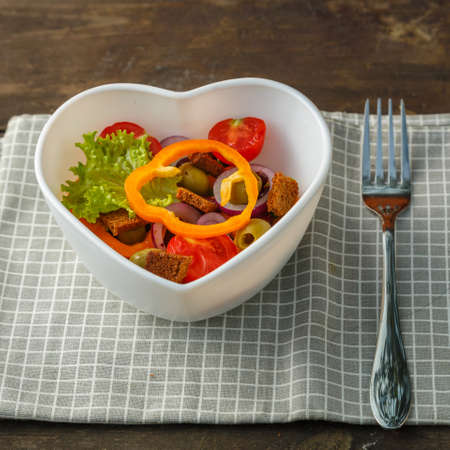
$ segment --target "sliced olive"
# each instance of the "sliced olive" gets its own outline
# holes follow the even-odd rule
[[[262,219],[256,218],[251,220],[243,229],[237,231],[234,240],[235,245],[241,250],[246,248],[271,228],[270,224],[266,221]]]
[[[150,249],[144,249],[135,253],[130,257],[130,261],[139,266],[143,268],[145,268],[147,263],[147,259],[148,253],[152,250]]]
[[[199,195],[203,196],[207,195],[210,191],[210,183],[207,174],[203,171],[190,163],[184,163],[180,167],[182,178],[180,184],[187,189]]]
[[[123,243],[128,245],[132,245],[142,241],[145,239],[146,234],[146,230],[145,226],[143,226],[131,230],[125,231],[120,232],[117,236],[118,239]]]
[[[244,181],[240,181],[233,184],[231,191],[230,202],[234,204],[244,204],[248,203],[248,198],[246,190]],[[257,179],[258,187],[258,192],[260,192],[262,187],[262,180],[260,176],[254,172],[253,173]]]

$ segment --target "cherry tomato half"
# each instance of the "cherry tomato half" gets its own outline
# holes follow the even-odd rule
[[[247,117],[242,119],[226,119],[214,125],[209,132],[208,138],[222,142],[237,150],[244,157],[249,161],[253,160],[260,152],[264,143],[266,127],[265,123],[262,119],[251,117]],[[222,155],[214,153],[216,157],[225,163],[229,163]]]
[[[145,134],[145,129],[140,126],[134,123],[130,122],[117,122],[112,125],[107,127],[100,133],[100,137],[104,138],[106,135],[110,135],[114,134],[117,130],[121,130],[126,131],[129,133],[133,132],[135,137],[138,137]]]
[[[170,253],[194,257],[188,269],[187,274],[183,282],[186,283],[200,278],[218,267],[230,259],[238,253],[238,249],[230,238],[225,235],[212,238],[202,239],[196,239],[184,237],[176,235],[169,242],[167,246],[167,252]]]
[[[127,134],[133,132],[136,139],[146,133],[145,129],[138,125],[134,123],[130,122],[117,122],[112,125],[107,127],[101,132],[99,136],[103,138],[107,135],[112,135],[118,130],[127,131]],[[154,157],[162,148],[160,142],[154,137],[149,135],[147,139],[150,143],[150,150]]]
[[[149,135],[147,139],[150,143],[150,151],[151,151],[153,156],[155,156],[162,148],[162,147],[159,141],[154,137]]]

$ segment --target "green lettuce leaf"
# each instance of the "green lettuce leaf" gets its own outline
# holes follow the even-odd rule
[[[77,218],[84,218],[89,222],[94,223],[101,213],[107,213],[122,208],[127,210],[130,217],[136,216],[128,203],[124,188],[125,179],[135,169],[150,162],[149,143],[144,136],[135,139],[134,134],[118,130],[114,135],[96,138],[96,132],[88,133],[83,136],[84,142],[75,144],[86,154],[86,164],[80,163],[70,169],[78,179],[75,181],[67,180],[65,184],[61,185],[61,189],[64,194],[62,202]],[[157,206],[167,206],[176,200],[177,183],[179,182],[179,177],[156,179],[144,186],[141,192],[148,203]]]

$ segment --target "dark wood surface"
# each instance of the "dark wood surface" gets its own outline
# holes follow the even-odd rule
[[[450,45],[450,8],[447,0],[424,1],[288,0],[206,0],[200,1],[162,0],[147,1],[101,0],[96,1],[78,0],[0,0],[0,132],[4,130],[10,116],[25,113],[50,113],[67,98],[86,88],[109,82],[136,82],[177,90],[185,90],[215,81],[242,76],[266,77],[289,84],[309,96],[320,109],[361,112],[364,99],[379,97],[405,98],[409,113],[436,113],[449,112],[450,65],[448,56]],[[0,423],[0,448],[151,448],[251,449],[256,448],[297,449],[450,449],[450,431],[448,427],[406,427],[396,432],[387,432],[375,427],[319,422],[301,422],[293,424],[242,426],[116,426],[4,421]]]
[[[283,449],[296,450],[372,450],[376,449],[389,450],[444,450],[450,448],[450,432],[446,427],[406,427],[396,431],[386,431],[374,426],[354,426],[323,422],[302,422],[279,425],[252,425],[230,426],[182,425],[122,426],[113,425],[60,424],[37,422],[0,422],[0,447],[6,449],[14,448],[29,449],[101,449],[128,450],[157,449],[236,450]]]
[[[410,1],[305,0],[205,0],[196,2],[177,0],[130,1],[118,0],[38,0],[0,0],[1,21],[0,26],[0,128],[4,128],[10,115],[25,113],[48,113],[72,95],[86,88],[109,82],[138,82],[176,90],[185,90],[218,80],[246,76],[266,77],[289,84],[309,96],[321,109],[360,112],[365,98],[379,96],[406,99],[408,111],[418,113],[449,112],[450,65],[448,55],[450,40],[450,25],[448,0]]]

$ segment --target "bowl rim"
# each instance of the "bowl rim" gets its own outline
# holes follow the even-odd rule
[[[278,233],[283,231],[291,220],[304,208],[319,190],[327,177],[331,163],[331,137],[325,121],[319,110],[310,99],[296,89],[280,82],[264,78],[252,77],[226,79],[185,91],[175,91],[138,83],[112,83],[99,85],[82,91],[68,99],[55,110],[45,124],[39,136],[36,148],[34,163],[35,173],[38,184],[47,201],[75,228],[94,246],[100,246],[108,255],[119,263],[127,266],[129,270],[138,271],[139,275],[179,293],[184,293],[210,283],[212,279],[218,277],[229,268],[254,254]],[[43,174],[42,161],[42,155],[46,138],[56,119],[68,108],[74,103],[89,95],[102,92],[122,90],[150,93],[173,99],[187,99],[216,89],[231,87],[244,87],[246,86],[259,86],[279,90],[288,94],[303,102],[318,124],[324,144],[324,157],[321,162],[318,171],[311,184],[292,208],[281,218],[277,224],[243,252],[241,252],[213,271],[199,279],[186,284],[182,284],[167,280],[141,268],[124,258],[95,235],[67,210],[49,187]]]

